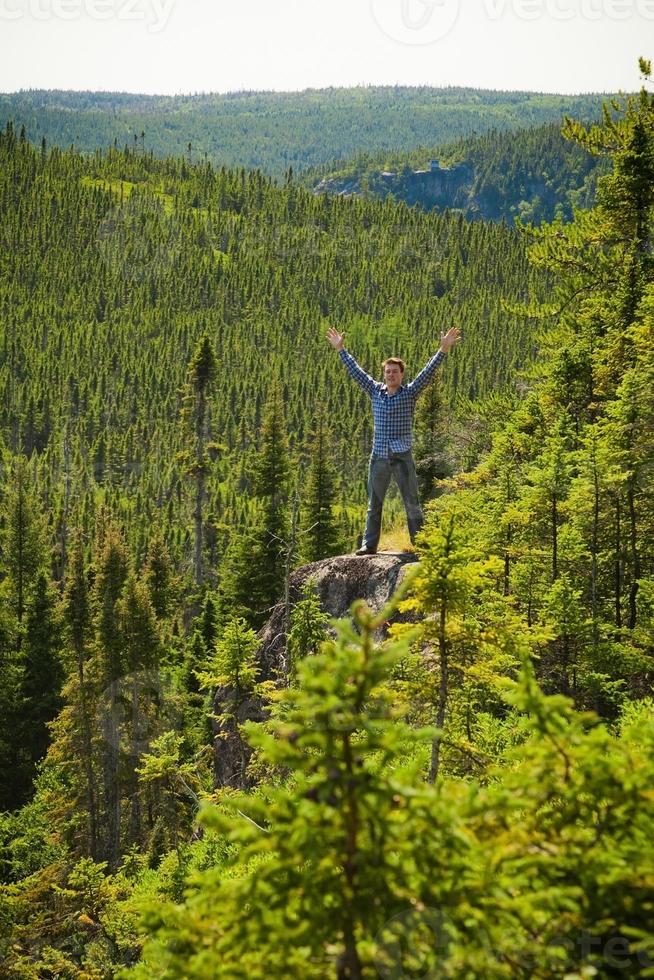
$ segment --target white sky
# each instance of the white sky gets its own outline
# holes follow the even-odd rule
[[[640,86],[637,56],[654,57],[654,0],[331,0],[318,3],[313,0],[0,0],[0,91],[9,92],[24,88],[88,89],[168,94],[249,89],[284,90],[365,84],[450,85],[572,93],[595,91],[636,91]]]

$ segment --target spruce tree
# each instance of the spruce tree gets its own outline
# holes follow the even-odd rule
[[[339,554],[343,547],[338,523],[334,513],[334,506],[337,496],[337,473],[333,463],[334,451],[330,433],[328,429],[326,411],[322,410],[314,418],[309,448],[309,462],[303,488],[300,527],[299,560],[303,563],[308,563]]]
[[[414,455],[421,502],[425,503],[435,495],[435,481],[444,479],[452,475],[452,462],[448,454],[446,421],[444,416],[445,404],[439,383],[437,381],[427,387],[417,405],[415,424],[415,432]]]
[[[52,626],[56,618],[52,594],[43,594],[48,588],[45,572],[49,565],[43,516],[34,490],[27,460],[21,456],[14,459],[8,473],[2,509],[2,526],[0,548],[4,577],[0,585],[0,647],[3,658],[2,680],[0,684],[0,707],[3,711],[5,734],[0,741],[0,805],[8,809],[20,805],[28,796],[35,762],[44,748],[45,724],[52,716],[61,683],[60,670],[57,666],[57,646],[56,629],[51,639],[41,628],[36,609],[47,614]],[[24,729],[25,712],[32,712],[36,728],[31,733]],[[49,671],[43,688],[39,689],[38,661]],[[37,702],[25,704],[24,696]],[[47,688],[51,681],[55,690]]]
[[[254,625],[261,626],[273,607],[282,597],[285,567],[284,554],[288,536],[288,486],[291,465],[281,389],[280,384],[274,383],[264,408],[258,453],[253,462],[252,469],[253,494],[256,499],[253,521],[230,543],[229,553],[234,557],[226,563],[227,572],[221,586],[232,615],[245,615]]]
[[[327,626],[331,618],[322,610],[319,595],[316,588],[314,580],[310,578],[303,585],[300,596],[291,613],[290,630],[287,641],[286,656],[286,669],[289,680],[293,680],[297,677],[298,665],[307,656],[313,654],[318,650],[320,645],[327,637]]]
[[[145,577],[150,591],[150,595],[153,607],[159,620],[165,620],[171,611],[173,596],[173,568],[168,550],[161,534],[157,533],[151,538],[145,563]]]
[[[128,669],[118,613],[118,605],[129,570],[128,554],[121,534],[113,524],[105,530],[102,551],[96,560],[93,593],[94,624],[95,630],[93,675],[99,692],[100,730],[102,742],[102,756],[103,804],[101,821],[102,833],[102,856],[113,870],[117,866],[120,852],[121,824],[121,805],[119,776],[120,748],[120,730],[119,723],[121,688],[123,678]]]
[[[20,747],[22,790],[21,797],[29,794],[38,762],[43,759],[50,739],[48,726],[62,707],[61,691],[64,679],[64,672],[62,660],[62,623],[57,594],[43,572],[38,578],[27,609],[25,637],[21,652],[19,699],[19,727],[14,734]]]
[[[186,384],[184,390],[184,405],[182,415],[185,428],[193,444],[178,457],[185,467],[184,472],[195,483],[194,526],[194,555],[193,560],[194,580],[197,587],[202,586],[205,576],[203,546],[204,540],[204,509],[207,479],[211,469],[211,456],[213,451],[209,433],[210,403],[218,373],[218,363],[210,337],[205,332],[198,342],[188,366]]]
[[[64,693],[70,708],[70,720],[63,733],[59,731],[59,738],[62,743],[60,753],[75,770],[74,786],[79,787],[78,808],[85,814],[86,832],[83,850],[94,860],[98,859],[100,843],[99,812],[100,802],[96,745],[97,701],[98,690],[89,673],[89,663],[92,652],[93,630],[91,602],[81,532],[75,535],[66,583],[63,606],[70,670],[70,676]]]

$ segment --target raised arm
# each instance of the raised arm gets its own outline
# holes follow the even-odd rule
[[[368,394],[372,394],[379,384],[361,368],[353,356],[345,349],[344,342],[344,335],[337,332],[334,328],[330,327],[327,331],[326,338],[331,345],[339,354],[339,356],[346,369],[355,382],[361,386]]]
[[[459,341],[461,335],[459,328],[451,328],[445,334],[441,334],[441,345],[436,354],[432,356],[425,366],[414,379],[406,387],[415,397],[428,385],[445,356],[452,346]]]

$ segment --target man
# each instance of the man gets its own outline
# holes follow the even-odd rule
[[[328,341],[337,352],[349,374],[371,397],[374,422],[373,444],[368,473],[368,507],[365,532],[361,548],[356,551],[357,555],[376,555],[381,529],[382,506],[392,477],[394,477],[403,498],[412,545],[423,523],[423,517],[418,498],[418,482],[411,448],[413,439],[412,427],[414,410],[418,395],[428,384],[445,355],[460,338],[460,329],[452,328],[441,336],[441,347],[411,383],[403,384],[405,365],[400,358],[392,357],[382,362],[384,382],[376,381],[362,369],[345,347],[343,335],[330,326],[326,335]]]

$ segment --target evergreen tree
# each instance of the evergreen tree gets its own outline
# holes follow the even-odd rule
[[[429,384],[418,403],[415,421],[415,430],[414,455],[421,502],[425,503],[435,495],[435,481],[444,479],[452,475],[452,462],[447,451],[447,439],[444,415],[445,405],[439,382]]]
[[[14,461],[8,480],[3,509],[3,526],[0,552],[5,573],[5,598],[10,616],[14,623],[14,648],[16,655],[20,655],[25,632],[26,611],[41,572],[48,565],[43,519],[33,487],[33,481],[29,471],[27,460],[23,457],[17,457]]]
[[[301,660],[317,651],[320,645],[327,637],[326,627],[330,618],[322,609],[314,580],[308,579],[304,584],[301,590],[301,597],[294,607],[291,614],[290,632],[288,636],[286,653],[287,661],[286,669],[289,679],[293,680],[297,677],[298,666]]]
[[[159,620],[165,620],[171,612],[173,596],[173,571],[170,556],[163,539],[160,534],[155,534],[150,542],[145,564],[145,577],[147,581],[154,610]]]
[[[0,585],[0,650],[3,659],[0,698],[5,731],[0,741],[0,805],[8,809],[18,806],[28,797],[35,763],[42,753],[46,738],[45,726],[56,706],[50,699],[58,696],[61,680],[57,667],[57,639],[55,630],[51,639],[42,630],[36,611],[41,605],[41,611],[49,616],[51,626],[55,619],[52,594],[43,595],[48,559],[43,518],[25,457],[15,457],[9,470],[3,503],[0,548],[4,578]],[[43,683],[54,682],[55,689],[39,688],[38,667],[39,659],[50,674]],[[24,723],[25,710],[33,712],[34,730],[26,733]],[[38,696],[39,704],[25,705],[24,694]]]
[[[194,529],[194,578],[196,586],[202,586],[205,577],[203,548],[204,544],[204,505],[206,497],[206,483],[210,470],[212,445],[209,441],[210,398],[218,375],[218,365],[210,337],[206,333],[199,339],[187,370],[187,379],[184,391],[184,402],[183,417],[185,425],[193,439],[193,447],[179,456],[185,467],[185,474],[195,482]]]
[[[102,854],[113,870],[118,864],[120,849],[121,823],[119,771],[120,743],[119,712],[122,680],[128,668],[126,661],[118,611],[118,604],[129,573],[128,555],[120,532],[111,525],[105,532],[102,550],[96,563],[93,593],[95,636],[94,677],[100,693],[100,724],[102,743],[103,810],[101,824],[103,833]]]
[[[85,565],[82,538],[78,531],[74,541],[63,604],[71,672],[64,692],[69,708],[68,725],[63,717],[55,733],[60,742],[58,755],[73,768],[74,778],[70,780],[79,798],[74,800],[80,812],[85,813],[86,831],[82,850],[95,861],[98,857],[100,840],[99,815],[99,791],[95,744],[96,732],[97,689],[89,675],[89,663],[92,649],[93,631],[91,602]]]
[[[300,523],[300,539],[299,558],[301,563],[309,563],[338,554],[342,549],[342,542],[337,521],[333,511],[337,493],[336,480],[336,469],[333,463],[334,450],[327,426],[327,417],[324,409],[315,417],[309,449],[309,463],[303,489]]]
[[[283,591],[285,567],[284,554],[288,536],[288,488],[290,469],[289,449],[280,384],[273,384],[264,409],[261,427],[259,451],[253,462],[252,470],[253,492],[258,502],[253,523],[230,544],[231,561],[226,561],[228,571],[221,586],[229,604],[231,614],[248,616],[254,625],[261,625],[270,613],[271,608],[280,600]]]
[[[52,721],[62,706],[61,691],[64,678],[62,659],[62,622],[55,591],[42,572],[38,578],[27,610],[25,637],[21,652],[20,681],[18,697],[19,713],[19,726],[15,736],[20,747],[19,780],[22,776],[22,797],[29,795],[38,762],[44,758],[49,741],[48,723]]]
[[[156,616],[147,584],[129,573],[116,606],[116,611],[126,669],[125,676],[116,688],[116,700],[129,701],[123,724],[115,733],[123,755],[123,794],[130,802],[128,839],[130,843],[143,844],[142,803],[137,785],[136,767],[141,754],[147,750],[152,739],[161,727],[163,688],[160,674],[161,642]]]
[[[250,781],[247,772],[251,751],[241,735],[240,726],[244,719],[252,716],[253,703],[257,699],[255,687],[260,670],[255,655],[259,642],[256,635],[243,618],[236,616],[227,622],[221,632],[212,657],[208,660],[204,670],[197,672],[201,688],[211,692],[214,708],[212,719],[214,727],[214,758],[215,780],[218,786],[246,787]]]

